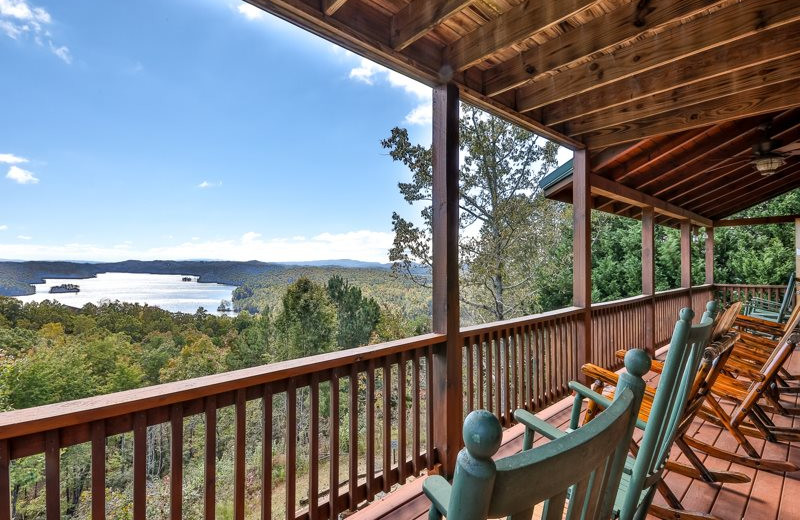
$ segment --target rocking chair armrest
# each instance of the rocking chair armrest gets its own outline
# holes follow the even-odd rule
[[[431,475],[423,483],[423,491],[432,503],[431,508],[437,510],[440,516],[447,516],[447,508],[449,504],[452,486],[446,479],[439,475]]]
[[[606,409],[611,405],[612,400],[594,391],[580,383],[571,380],[568,387],[581,396],[594,402],[602,410]],[[648,423],[638,418],[637,417],[636,427],[643,431]]]
[[[552,440],[557,439],[567,434],[566,433],[551,425],[545,421],[537,417],[532,413],[523,409],[517,409],[514,413],[515,420],[524,425],[526,429],[539,434],[548,439]]]

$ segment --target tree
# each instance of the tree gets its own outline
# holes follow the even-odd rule
[[[459,248],[463,309],[471,321],[500,320],[524,313],[537,306],[536,278],[546,272],[548,264],[559,263],[564,267],[563,258],[554,258],[553,254],[561,251],[553,245],[559,242],[569,211],[565,206],[544,199],[538,186],[539,179],[556,165],[557,145],[499,118],[488,115],[476,108],[462,103],[459,133],[463,160],[460,171],[460,239]],[[395,269],[424,284],[428,280],[416,273],[418,264],[431,268],[432,181],[431,148],[410,142],[407,129],[393,128],[390,137],[381,143],[395,161],[402,162],[412,173],[412,181],[398,184],[401,194],[409,204],[427,202],[421,211],[422,224],[418,225],[394,212],[392,220],[395,237],[389,255]]]
[[[314,283],[307,278],[301,277],[289,286],[282,300],[282,308],[275,321],[276,347],[283,350],[277,352],[280,359],[292,359],[332,351],[336,345],[337,329],[337,318],[335,308],[323,287]]]
[[[371,336],[380,318],[380,307],[374,299],[362,297],[362,290],[351,285],[340,276],[336,275],[329,279],[327,286],[327,293],[337,309],[338,327],[337,343],[340,348],[350,348],[368,344]]]

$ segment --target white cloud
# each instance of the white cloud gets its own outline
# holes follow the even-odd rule
[[[8,226],[6,225],[0,225],[0,231],[4,231],[8,229]]]
[[[416,99],[418,104],[405,118],[406,123],[414,125],[426,125],[431,123],[431,104],[432,92],[430,88],[423,84],[371,61],[365,58],[361,58],[358,66],[351,69],[348,78],[370,85],[374,85],[380,81],[386,82],[390,87],[399,88]]]
[[[39,182],[39,178],[35,177],[33,173],[27,170],[11,165],[5,177],[16,182],[20,184],[35,184]]]
[[[212,182],[205,180],[198,184],[197,187],[202,189],[211,188],[222,186],[222,181],[214,182],[212,180]]]
[[[48,11],[41,7],[31,6],[27,0],[0,0],[0,31],[13,39],[18,40],[22,37],[30,37],[38,46],[43,46],[46,39],[49,48],[52,53],[68,64],[72,64],[72,57],[68,47],[55,44],[51,38],[51,32],[44,27],[52,23],[52,18]]]
[[[67,64],[72,64],[72,57],[69,49],[65,46],[55,46],[52,41],[49,41],[49,46],[52,53],[58,57]]]
[[[256,20],[266,18],[266,12],[248,3],[240,2],[237,7],[237,11],[249,20]]]
[[[12,154],[0,154],[0,163],[12,164],[16,164],[25,163],[29,160]]]
[[[32,239],[32,237],[31,236],[23,235],[18,235],[17,237],[18,239],[28,241]]]
[[[393,234],[389,232],[361,230],[343,233],[321,233],[310,238],[298,237],[265,239],[259,232],[251,231],[243,234],[238,238],[211,240],[197,240],[169,246],[140,249],[132,247],[117,247],[126,243],[113,246],[105,246],[89,243],[71,243],[59,245],[8,243],[0,243],[4,257],[31,260],[119,261],[129,259],[151,260],[168,258],[177,260],[194,259],[258,260],[272,262],[307,261],[333,259],[353,259],[365,261],[387,262],[388,250],[392,245]]]

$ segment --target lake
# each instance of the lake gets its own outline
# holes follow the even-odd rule
[[[18,297],[22,302],[55,300],[63,304],[75,307],[81,307],[87,303],[97,303],[105,299],[133,303],[146,304],[174,312],[195,313],[198,307],[204,307],[209,313],[218,314],[217,309],[222,299],[231,301],[235,286],[212,283],[198,283],[194,275],[190,283],[182,281],[183,275],[141,274],[137,273],[99,273],[96,278],[72,279],[55,278],[46,280],[44,284],[35,284],[36,294]],[[62,284],[75,284],[80,286],[80,293],[49,293],[49,288]]]

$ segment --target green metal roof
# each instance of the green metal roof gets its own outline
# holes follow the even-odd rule
[[[538,185],[545,191],[567,178],[572,176],[573,172],[573,160],[571,159],[566,162],[542,178]]]

